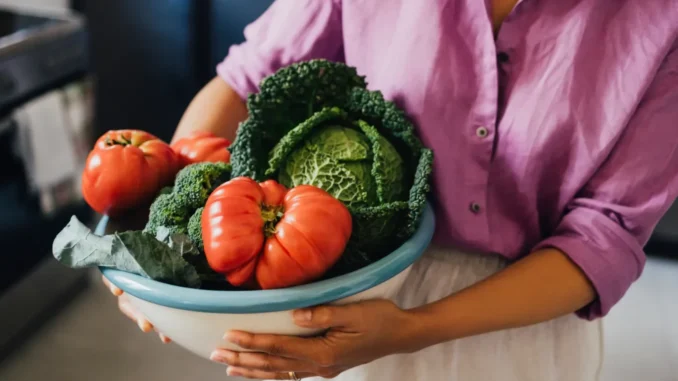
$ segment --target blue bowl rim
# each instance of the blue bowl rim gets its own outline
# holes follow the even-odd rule
[[[390,279],[403,271],[415,262],[427,249],[432,239],[435,226],[434,212],[431,205],[427,203],[419,227],[412,237],[391,253],[378,261],[351,273],[328,279],[299,286],[276,290],[232,291],[206,290],[182,287],[152,280],[142,276],[110,268],[99,268],[107,279],[126,293],[148,302],[177,309],[213,313],[230,313],[234,314],[261,313],[284,311],[324,304],[351,296],[374,287]],[[98,236],[104,234],[108,220],[105,216],[99,223],[95,231]]]

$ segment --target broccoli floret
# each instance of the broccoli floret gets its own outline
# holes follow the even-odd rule
[[[231,170],[230,164],[224,163],[218,163],[205,162],[190,165],[181,170],[177,175],[174,187],[167,187],[162,190],[150,207],[149,219],[144,229],[145,232],[156,235],[158,227],[165,226],[174,234],[187,234],[189,221],[197,209],[203,207],[209,195],[216,187],[229,179]]]
[[[152,204],[150,208],[149,221],[153,221],[154,224],[158,226],[165,226],[186,224],[191,215],[188,215],[189,211],[186,205],[179,202],[178,199],[171,194],[160,194]]]
[[[187,225],[157,225],[149,221],[146,225],[143,231],[154,236],[157,236],[160,227],[164,227],[168,229],[171,234],[187,234]]]
[[[189,220],[187,230],[188,235],[192,242],[201,252],[204,248],[202,236],[202,228],[201,224],[202,214],[204,208],[202,207],[198,208]]]
[[[166,226],[169,230],[171,235],[178,234],[187,234],[187,227],[184,223],[184,225],[176,225]]]
[[[188,218],[198,208],[204,206],[209,196],[214,189],[230,178],[231,170],[230,164],[221,162],[217,163],[205,162],[190,165],[182,169],[176,176],[174,190],[172,195],[177,198],[179,203],[189,208],[191,213]]]
[[[183,227],[184,234],[191,210],[186,205],[181,203],[173,194],[164,193],[159,195],[150,206],[149,219],[144,230],[149,233],[155,234],[158,227],[163,226],[173,229],[175,227],[180,231],[179,227]]]
[[[154,236],[157,234],[157,228],[159,227],[149,221],[151,220],[149,220],[146,224],[143,230],[143,232],[151,235]]]

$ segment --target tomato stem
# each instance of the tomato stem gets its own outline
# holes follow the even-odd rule
[[[108,137],[107,137],[105,141],[106,145],[110,146],[115,145],[120,145],[125,146],[130,145],[132,144],[131,140],[127,139],[125,136],[121,135],[118,139],[112,139]]]
[[[282,206],[274,206],[262,205],[261,212],[262,219],[264,220],[264,233],[266,237],[276,234],[276,226],[284,214]]]

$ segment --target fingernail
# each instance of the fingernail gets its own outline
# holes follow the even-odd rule
[[[119,296],[122,294],[122,290],[121,290],[115,286],[111,284],[110,283],[109,290],[114,296]]]
[[[151,331],[152,329],[152,327],[149,322],[148,322],[143,319],[139,318],[137,321],[137,323],[142,332],[146,333]]]
[[[298,322],[307,322],[311,320],[312,316],[312,312],[309,310],[296,310],[293,315],[294,319]]]
[[[171,341],[172,340],[162,334],[159,334],[159,336],[162,342],[166,344],[170,343]]]
[[[210,355],[210,360],[216,362],[224,362],[224,360],[219,351],[214,350]]]
[[[228,341],[232,343],[237,344],[241,342],[243,338],[243,335],[239,333],[235,332],[227,332],[224,336],[223,338]]]
[[[223,362],[232,363],[235,359],[235,353],[231,351],[220,349],[219,350],[215,350],[212,354],[216,358],[218,358],[218,361]]]
[[[226,372],[228,376],[232,376],[237,377],[244,375],[241,372],[234,368],[230,367],[228,367]]]

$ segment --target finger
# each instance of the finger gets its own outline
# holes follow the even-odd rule
[[[139,327],[141,331],[147,333],[153,330],[153,325],[145,319],[145,317],[139,313],[134,308],[130,303],[128,299],[121,295],[118,299],[119,310],[120,309],[122,313],[132,320],[136,322]]]
[[[126,316],[130,319],[134,321],[137,321],[136,313],[130,304],[127,299],[121,296],[122,297],[118,297],[118,306],[120,311]]]
[[[161,333],[158,333],[159,336],[161,340],[164,344],[168,344],[171,343],[171,339]]]
[[[293,312],[293,317],[296,324],[303,327],[312,328],[327,329],[335,327],[349,327],[355,324],[359,319],[360,310],[351,304],[346,306],[323,306],[297,310]]]
[[[242,368],[229,367],[227,370],[227,375],[235,377],[240,377],[249,379],[264,380],[295,380],[290,376],[289,372],[267,372]],[[297,378],[301,379],[305,379],[318,376],[320,375],[309,373],[301,373],[297,372],[296,374]]]
[[[253,334],[237,331],[232,331],[225,334],[225,339],[243,348],[258,352],[262,352],[276,356],[296,359],[304,361],[314,362],[323,365],[332,365],[330,350],[323,337],[307,338],[301,338],[289,336],[264,334]]]
[[[221,349],[217,349],[211,353],[210,360],[221,363],[237,368],[243,368],[251,370],[256,370],[266,372],[287,372],[291,371],[300,372],[304,371],[309,372],[313,370],[314,366],[310,363],[304,362],[300,360],[280,357],[264,353],[242,353]]]
[[[124,292],[116,286],[111,283],[106,277],[102,275],[102,278],[103,282],[109,290],[114,296],[121,296]]]

